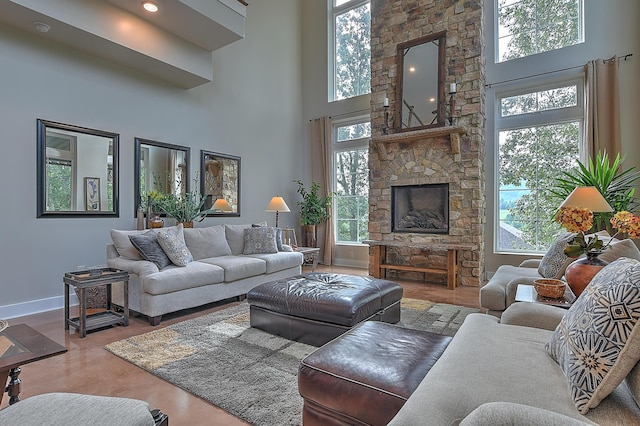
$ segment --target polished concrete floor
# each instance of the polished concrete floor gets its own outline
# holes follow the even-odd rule
[[[81,339],[72,330],[65,332],[63,322],[64,314],[62,309],[39,314],[12,319],[9,324],[25,323],[67,348],[69,352],[59,356],[24,365],[20,377],[22,381],[22,398],[49,392],[68,392],[136,398],[147,401],[152,407],[160,409],[169,415],[170,425],[246,425],[243,421],[191,394],[115,356],[103,349],[106,344],[153,330],[145,318],[132,316],[129,327],[118,326],[89,333],[86,338]],[[452,290],[443,285],[404,281],[397,281],[404,287],[404,297],[414,298],[473,307],[478,307],[478,287],[462,287]],[[231,306],[237,302],[211,304],[205,307],[164,316],[160,327],[195,317]],[[333,267],[324,267],[320,265],[318,271],[367,275],[367,270]],[[3,409],[9,403],[6,394],[0,405]]]

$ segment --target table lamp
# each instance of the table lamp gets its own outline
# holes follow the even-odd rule
[[[278,216],[279,212],[290,212],[290,210],[283,198],[284,197],[278,196],[274,196],[268,204],[265,210],[267,212],[275,212],[275,227],[278,227]]]

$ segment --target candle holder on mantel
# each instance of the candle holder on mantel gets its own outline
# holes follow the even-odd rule
[[[457,119],[455,108],[456,110],[456,104],[455,95],[457,92],[456,83],[451,83],[449,92],[450,96],[450,108],[449,123],[451,126],[455,125],[456,117]]]
[[[384,116],[383,129],[383,134],[387,136],[389,129],[389,101],[387,97],[385,97],[383,105]]]

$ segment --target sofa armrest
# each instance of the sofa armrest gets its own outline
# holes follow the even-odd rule
[[[134,260],[128,259],[121,257],[111,258],[107,260],[107,265],[110,267],[126,271],[130,273],[136,274],[141,277],[146,276],[159,271],[158,267],[152,262],[144,260]]]
[[[506,309],[501,316],[500,323],[503,324],[523,326],[544,329],[553,331],[557,326],[568,310],[562,308],[538,303],[519,302],[513,304]]]
[[[543,278],[540,276],[536,278],[530,277],[521,277],[515,278],[508,283],[506,288],[505,295],[505,304],[506,302],[505,308],[507,308],[516,301],[515,300],[518,285],[528,285],[533,286],[536,279]]]
[[[464,418],[459,426],[483,426],[487,425],[498,426],[526,425],[549,426],[577,426],[592,425],[596,423],[588,423],[551,411],[539,408],[516,403],[504,402],[490,402],[481,405]]]
[[[539,259],[528,259],[524,261],[518,266],[521,267],[538,268],[540,264],[541,260]]]

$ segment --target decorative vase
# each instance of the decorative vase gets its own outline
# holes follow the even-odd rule
[[[567,283],[576,297],[580,295],[598,272],[609,263],[598,258],[601,253],[600,251],[586,252],[586,258],[576,260],[567,267],[565,272],[565,276]]]
[[[194,225],[193,221],[188,221],[184,222],[178,222],[183,224],[183,228],[193,228],[194,226]]]
[[[301,242],[303,247],[307,247],[314,248],[317,246],[316,231],[316,225],[301,225]]]
[[[149,228],[153,229],[157,228],[161,228],[164,226],[164,222],[162,218],[157,214],[154,214],[150,220],[149,223]]]

